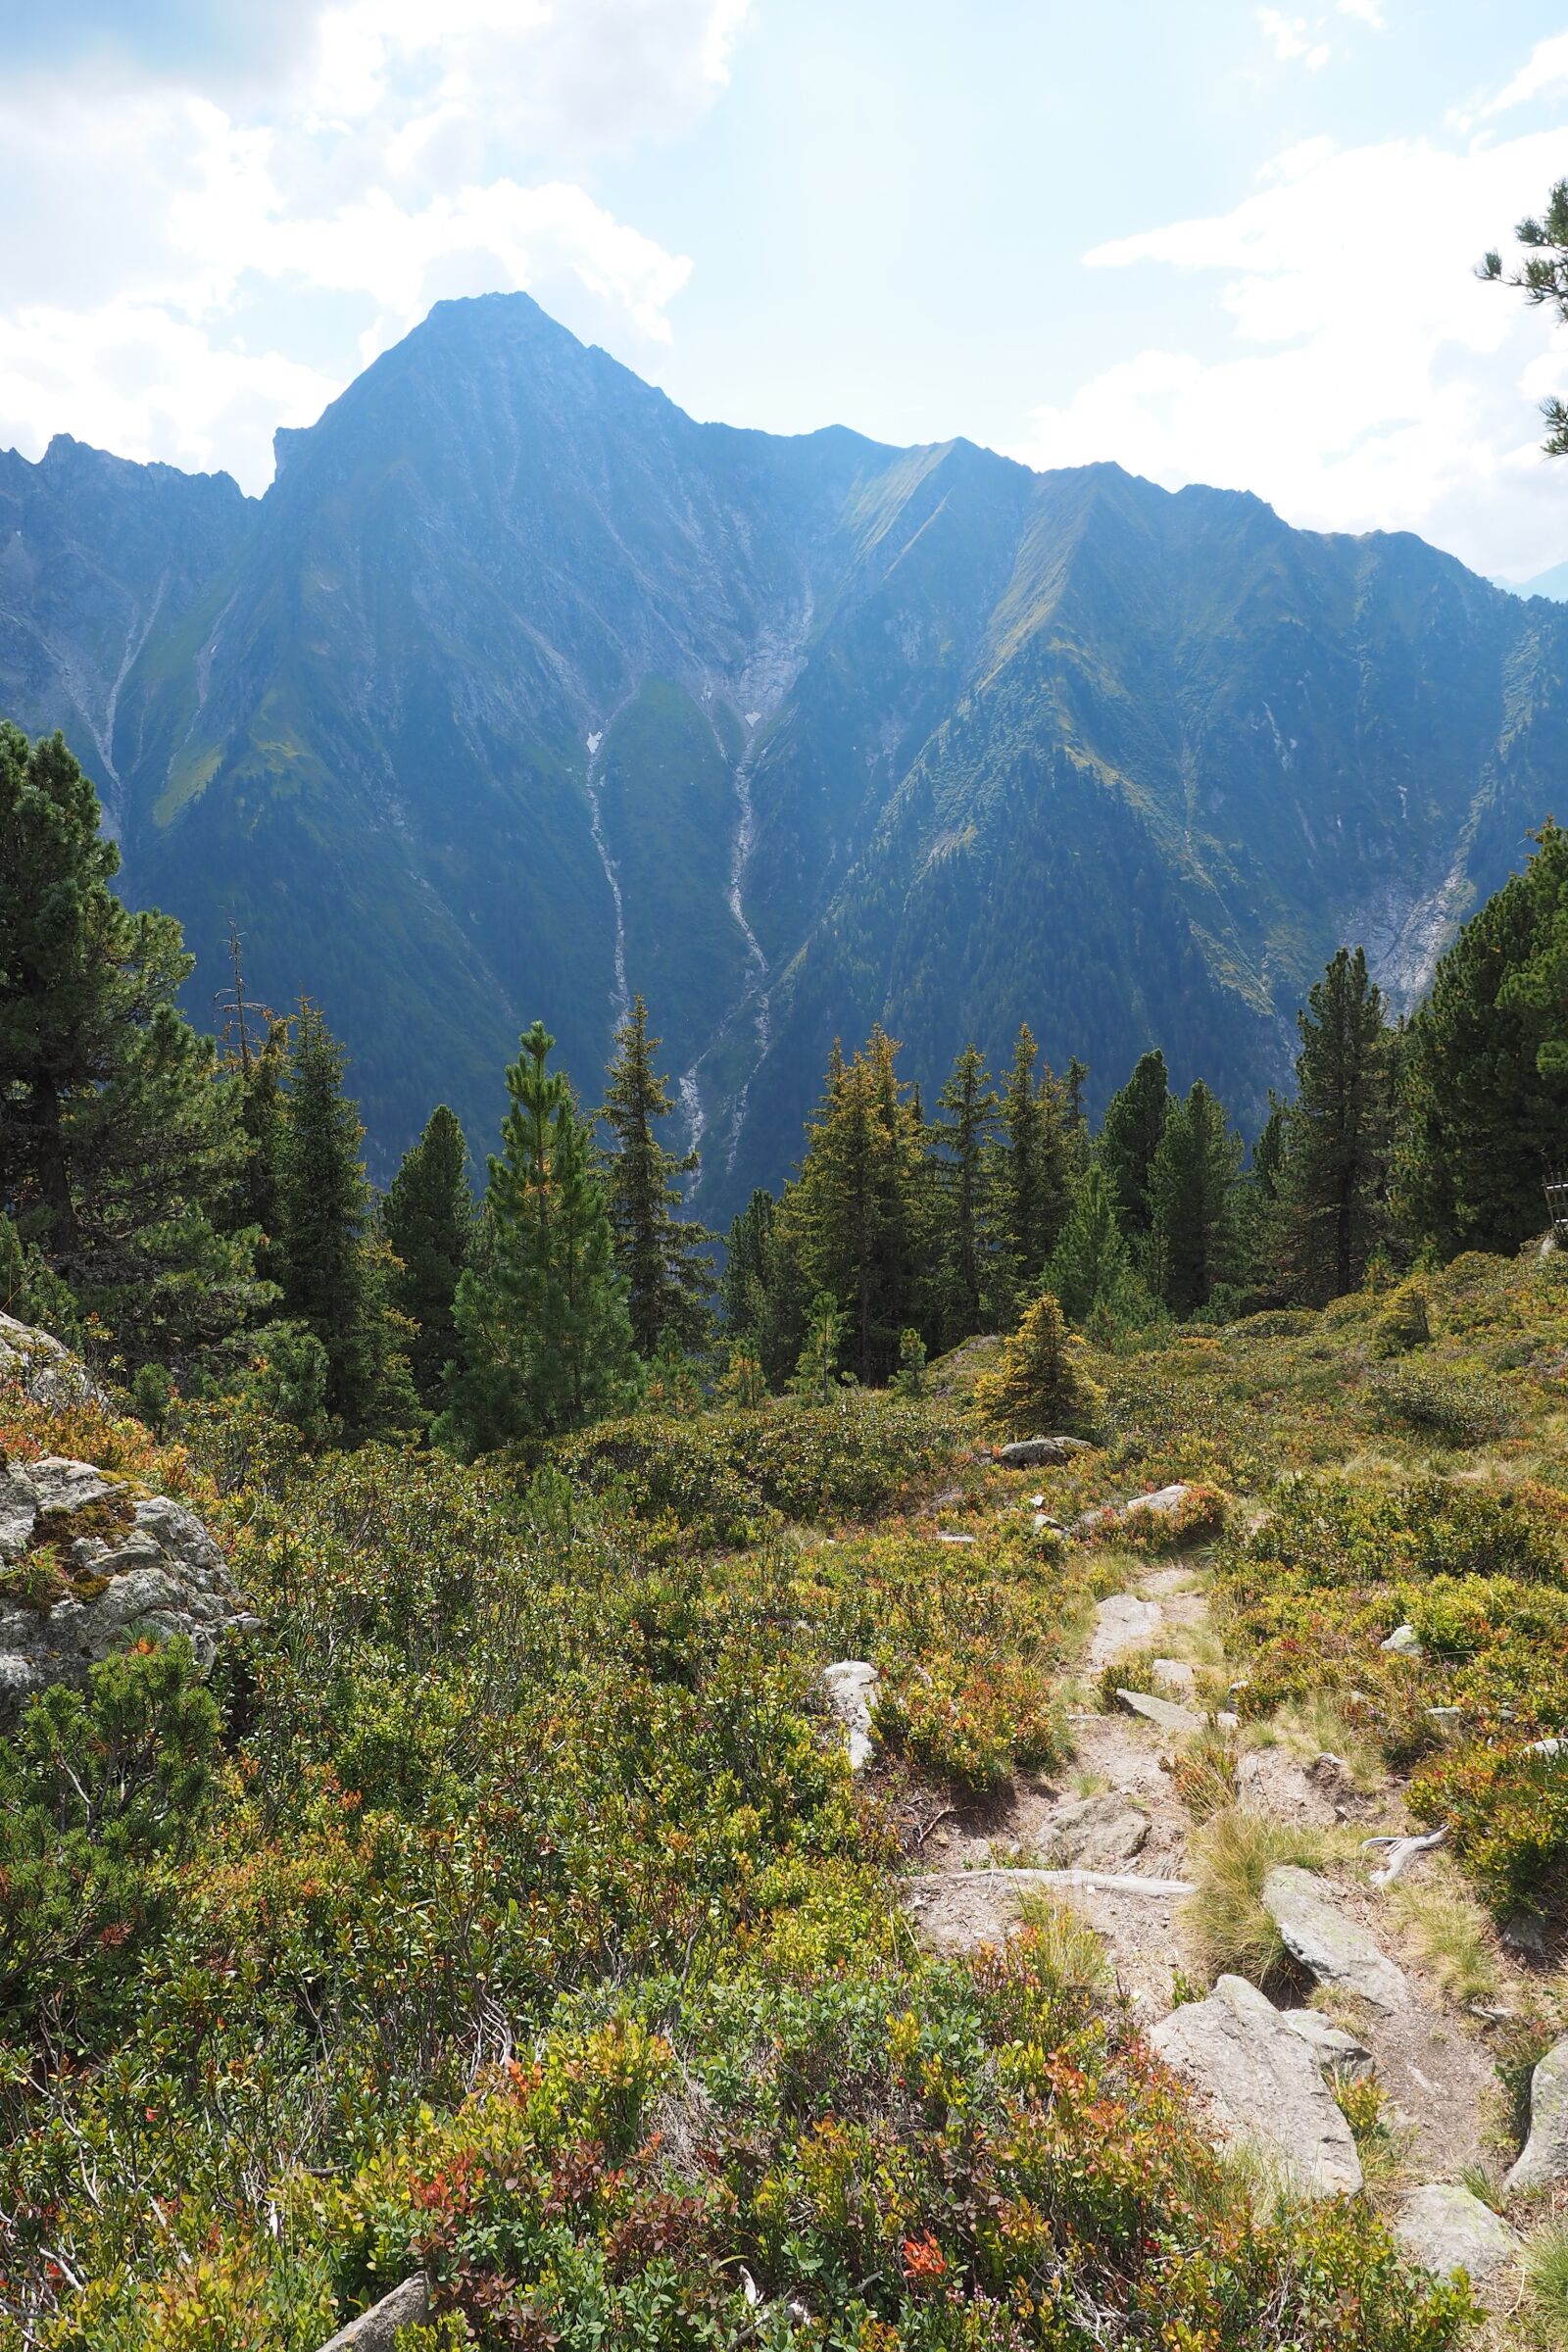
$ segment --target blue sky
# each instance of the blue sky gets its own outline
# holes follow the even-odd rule
[[[303,422],[441,295],[526,284],[560,318],[661,383],[693,414],[794,431],[836,420],[897,442],[966,434],[1043,466],[1109,456],[1162,480],[1214,479],[1255,489],[1294,520],[1331,528],[1415,527],[1488,571],[1523,576],[1568,558],[1568,467],[1539,461],[1536,403],[1568,385],[1568,336],[1469,276],[1471,263],[1568,170],[1568,5],[1468,0],[1127,1],[1115,9],[1041,0],[70,0],[47,11],[0,0],[0,439],[36,456],[53,430],[266,484],[273,425]]]

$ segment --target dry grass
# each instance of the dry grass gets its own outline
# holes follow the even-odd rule
[[[1399,1883],[1392,1889],[1405,1934],[1446,2000],[1461,2008],[1496,2001],[1501,1984],[1501,1966],[1495,1931],[1486,1912],[1466,1890],[1456,1871],[1449,1869],[1423,1883]]]
[[[1195,1958],[1210,1983],[1222,1974],[1242,1975],[1265,1989],[1285,1976],[1287,1957],[1280,1936],[1260,1899],[1267,1872],[1280,1864],[1318,1868],[1345,1848],[1346,1840],[1327,1832],[1285,1822],[1233,1803],[1215,1812],[1193,1838],[1191,1853],[1197,1891],[1184,1908],[1184,1925]]]

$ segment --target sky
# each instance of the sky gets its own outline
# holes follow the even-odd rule
[[[840,421],[894,443],[968,436],[1041,467],[1109,458],[1171,486],[1195,479],[1253,490],[1303,526],[1415,529],[1489,574],[1521,579],[1568,560],[1568,462],[1541,458],[1540,400],[1568,388],[1568,332],[1472,271],[1568,171],[1568,0],[0,0],[0,441],[35,458],[59,429],[127,456],[230,472],[253,493],[270,479],[273,427],[303,424],[442,297],[519,287],[701,416],[793,432]]]

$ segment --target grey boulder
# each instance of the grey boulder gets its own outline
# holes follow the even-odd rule
[[[1065,1436],[1038,1436],[1007,1444],[999,1448],[995,1458],[1002,1466],[1018,1469],[1045,1466],[1059,1466],[1076,1454],[1093,1449],[1087,1441]]]
[[[1049,1833],[1049,1853],[1053,1865],[1110,1870],[1134,1857],[1146,1843],[1151,1828],[1150,1816],[1125,1796],[1114,1790],[1066,1803],[1052,1818]]]
[[[16,1382],[37,1402],[53,1409],[105,1400],[102,1392],[79,1359],[53,1336],[0,1312],[0,1382]]]
[[[1362,2184],[1361,2168],[1350,2129],[1324,2081],[1316,2055],[1257,1988],[1242,1978],[1222,1975],[1205,2001],[1181,2005],[1154,2027],[1150,2037],[1157,2054],[1204,2094],[1226,2135],[1250,2144],[1273,2166],[1296,2192],[1313,2196],[1357,2192]]]
[[[1568,2177],[1568,2036],[1554,2044],[1536,2066],[1531,2079],[1530,2130],[1525,2146],[1506,2178],[1504,2187],[1509,2194],[1548,2187]]]
[[[1320,1984],[1362,1999],[1385,2014],[1403,2010],[1410,1998],[1409,1982],[1360,1926],[1336,1906],[1323,1880],[1312,1872],[1290,1866],[1279,1866],[1266,1873],[1261,1899],[1289,1953]]]
[[[1395,2233],[1406,2255],[1439,2278],[1449,2278],[1462,2269],[1474,2284],[1481,2285],[1493,2272],[1517,2257],[1523,2242],[1516,2230],[1465,2187],[1438,2182],[1419,2188],[1405,2200],[1394,2224]]]
[[[331,2336],[318,2352],[392,2352],[399,2328],[422,2323],[428,2317],[428,2296],[425,2277],[417,2273]]]
[[[239,1599],[219,1547],[198,1518],[168,1495],[134,1497],[129,1488],[94,1466],[60,1456],[27,1464],[10,1463],[0,1475],[0,1559],[13,1567],[42,1541],[36,1529],[40,1513],[48,1512],[48,1543],[58,1556],[64,1550],[80,1591],[47,1604],[0,1599],[0,1729],[13,1722],[29,1697],[56,1683],[84,1687],[93,1665],[129,1642],[187,1637],[203,1673],[211,1669],[221,1636],[231,1627],[255,1624]],[[83,1533],[73,1539],[72,1518],[105,1502],[118,1503],[120,1524],[107,1539],[83,1519]]]
[[[871,1715],[880,1680],[876,1666],[864,1661],[844,1660],[832,1663],[822,1669],[820,1680],[829,1707],[843,1727],[845,1742],[852,1770],[858,1772],[870,1761],[875,1745]]]

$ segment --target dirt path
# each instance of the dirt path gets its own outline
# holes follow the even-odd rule
[[[1184,1940],[1184,1897],[1167,1886],[1191,1879],[1193,1819],[1171,1771],[1184,1742],[1179,1735],[1085,1696],[1070,1715],[1076,1749],[1070,1769],[1047,1778],[1019,1779],[1004,1808],[956,1814],[932,1836],[911,1878],[907,1901],[921,1936],[935,1949],[953,1953],[1003,1940],[1016,1927],[1031,1883],[1008,1884],[1013,1869],[1074,1869],[1152,1884],[1149,1892],[1072,1886],[1059,1894],[1085,1914],[1103,1939],[1120,1988],[1147,2026],[1169,2014],[1197,1966]],[[1408,2181],[1457,2180],[1462,2170],[1484,2160],[1496,2107],[1496,2076],[1479,2035],[1445,2003],[1402,1937],[1397,1901],[1348,1874],[1324,1881],[1323,1891],[1348,1922],[1359,1925],[1404,1973],[1410,1998],[1392,2015],[1323,1991],[1315,2002],[1370,2050],[1400,2172]],[[1133,1651],[1170,1656],[1166,1694],[1190,1704],[1198,1670],[1220,1662],[1200,1566],[1155,1568],[1100,1603],[1082,1663],[1087,1692],[1117,1658]],[[1237,1772],[1242,1804],[1290,1825],[1325,1829],[1350,1824],[1359,1838],[1406,1828],[1396,1787],[1366,1796],[1334,1755],[1298,1753],[1285,1745],[1243,1747]],[[1311,1979],[1302,1975],[1300,1999],[1310,1996]]]

